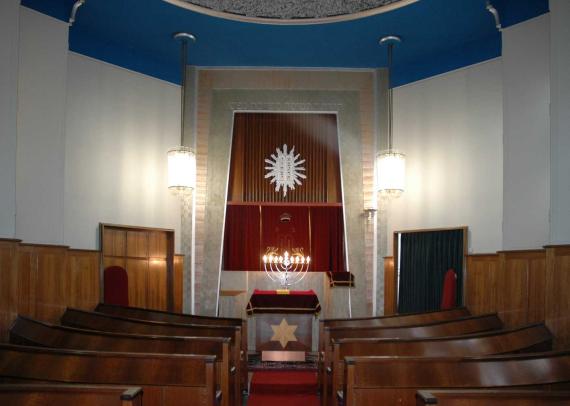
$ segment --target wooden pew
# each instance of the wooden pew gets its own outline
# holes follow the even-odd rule
[[[241,353],[241,326],[227,326],[184,324],[170,323],[155,321],[151,321],[107,315],[102,313],[84,311],[76,309],[68,308],[61,319],[61,324],[66,326],[94,330],[120,333],[173,336],[208,337],[231,337],[230,352],[231,365],[236,367],[236,373],[238,377],[242,376],[243,361]],[[242,381],[239,390],[240,394],[244,389]]]
[[[324,361],[326,345],[330,340],[326,327],[390,327],[418,325],[467,317],[471,315],[467,308],[462,307],[445,310],[428,312],[400,314],[388,316],[356,318],[346,318],[326,319],[320,320],[319,325],[318,358],[318,383],[322,393],[322,385],[324,377],[322,368],[320,367]]]
[[[31,347],[0,344],[0,378],[5,381],[16,382],[27,382],[31,381],[129,386],[140,386],[144,389],[143,406],[171,406],[194,405],[211,406],[216,404],[217,395],[215,387],[215,356],[205,355],[179,355],[81,351]]]
[[[325,373],[322,397],[324,405],[332,404],[338,405],[336,397],[331,395],[342,389],[344,373],[344,358],[348,356],[399,356],[432,357],[460,357],[490,355],[523,352],[538,352],[551,350],[553,337],[551,333],[544,324],[535,324],[508,330],[452,337],[440,337],[424,339],[333,339],[333,360],[332,365]]]
[[[343,391],[336,395],[343,399],[346,406],[358,406],[394,405],[411,406],[416,404],[415,394],[417,390],[428,389],[525,389],[564,389],[570,388],[570,351],[466,358],[363,357],[345,357],[345,376]]]
[[[503,327],[503,323],[499,318],[496,313],[484,315],[468,317],[427,323],[422,325],[404,326],[372,327],[325,327],[325,337],[326,341],[324,353],[319,362],[320,384],[320,389],[323,393],[324,376],[326,369],[331,366],[332,358],[332,339],[353,338],[426,338],[432,337],[455,336],[497,330]]]
[[[325,327],[388,327],[418,325],[466,317],[471,315],[467,308],[463,307],[458,307],[452,309],[428,312],[400,314],[388,316],[356,318],[350,318],[324,319],[319,321],[319,350],[323,351],[325,342],[324,338]]]
[[[34,405],[51,406],[142,406],[142,389],[137,387],[116,387],[85,385],[57,385],[35,384],[0,384],[0,404],[12,406],[30,406]]]
[[[416,406],[432,405],[449,406],[486,406],[496,404],[503,406],[561,406],[570,404],[570,392],[564,391],[508,390],[433,390],[423,391],[416,392]]]
[[[227,337],[180,337],[141,335],[113,333],[79,329],[68,327],[51,325],[46,323],[19,316],[13,324],[10,330],[10,343],[15,344],[54,348],[85,350],[148,353],[216,355],[216,383],[222,392],[222,406],[241,406],[241,396],[239,383],[235,377],[235,367],[230,364],[230,349],[231,339]]]
[[[214,317],[176,313],[158,310],[154,310],[132,307],[113,305],[100,303],[95,309],[95,312],[136,319],[155,321],[159,321],[171,323],[208,325],[233,326],[241,326],[242,358],[242,386],[247,387],[247,356],[248,358],[247,319]]]

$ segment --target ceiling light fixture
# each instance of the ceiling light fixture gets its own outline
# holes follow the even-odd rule
[[[400,197],[405,189],[405,155],[393,149],[393,91],[391,81],[392,60],[393,48],[395,44],[401,43],[401,38],[397,36],[391,35],[383,38],[379,41],[380,45],[387,45],[388,53],[388,145],[388,149],[379,153],[376,158],[377,188],[382,197],[392,199]]]
[[[181,129],[180,146],[169,150],[167,155],[168,161],[168,188],[174,192],[181,193],[194,189],[196,185],[196,156],[194,150],[184,145],[185,110],[186,90],[186,70],[188,50],[188,41],[196,42],[196,38],[191,34],[181,32],[173,35],[173,38],[181,41],[181,71],[182,75],[181,96]]]

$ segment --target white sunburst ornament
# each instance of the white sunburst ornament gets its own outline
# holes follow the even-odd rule
[[[302,185],[301,179],[306,179],[306,175],[304,174],[305,168],[301,166],[305,161],[305,159],[299,160],[300,154],[295,155],[295,146],[288,153],[288,146],[284,143],[282,151],[278,146],[275,153],[271,155],[272,160],[270,159],[265,159],[265,163],[270,164],[264,168],[269,171],[265,176],[266,179],[271,178],[270,184],[275,183],[275,191],[278,192],[282,189],[285,198],[288,190],[294,190],[296,185]]]

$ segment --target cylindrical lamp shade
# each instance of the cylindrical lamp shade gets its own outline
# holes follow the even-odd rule
[[[195,188],[196,184],[196,157],[194,151],[187,147],[181,146],[168,151],[168,188],[175,191],[182,191]]]
[[[393,150],[378,153],[376,160],[377,182],[377,190],[383,195],[390,198],[397,198],[405,191],[405,179],[406,175],[405,170],[405,155]]]

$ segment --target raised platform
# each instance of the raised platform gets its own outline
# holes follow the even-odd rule
[[[264,362],[272,361],[283,362],[306,362],[306,355],[305,351],[262,351],[262,355],[261,360]]]

